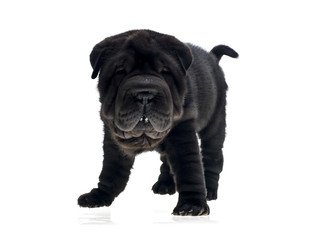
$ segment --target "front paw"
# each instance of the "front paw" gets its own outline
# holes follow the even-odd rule
[[[183,216],[202,216],[209,215],[210,213],[210,209],[206,201],[205,197],[200,194],[192,193],[182,193],[184,194],[180,194],[178,203],[176,207],[174,209],[172,214],[174,215]]]
[[[115,198],[110,197],[107,193],[98,188],[95,188],[91,190],[91,192],[81,195],[78,199],[78,205],[82,207],[86,207],[91,208],[106,206],[110,206],[114,199]]]

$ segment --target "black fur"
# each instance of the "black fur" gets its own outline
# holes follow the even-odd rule
[[[94,188],[91,192],[81,195],[78,200],[78,204],[83,207],[94,207],[109,206],[113,201],[124,189],[128,180],[135,156],[144,151],[155,150],[160,153],[162,164],[159,177],[152,189],[156,194],[174,194],[177,190],[179,194],[179,200],[172,214],[177,215],[208,215],[210,211],[206,200],[212,200],[217,198],[218,181],[223,165],[223,159],[222,150],[225,137],[225,110],[227,85],[222,71],[218,64],[223,54],[234,58],[239,55],[232,49],[223,45],[217,46],[209,53],[198,47],[183,43],[171,36],[147,30],[134,30],[107,38],[95,46],[90,56],[91,64],[93,68],[92,78],[99,76],[98,88],[102,105],[101,110],[101,117],[104,123],[105,134],[103,147],[104,153],[103,168],[99,178],[98,188]],[[201,148],[199,148],[197,134],[201,140]]]
[[[225,55],[235,58],[239,57],[238,56],[238,53],[234,51],[234,50],[229,47],[225,45],[219,45],[215,47],[210,51],[217,57],[218,61],[219,62],[222,56]]]

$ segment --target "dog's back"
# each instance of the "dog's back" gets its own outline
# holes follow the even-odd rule
[[[190,44],[187,45],[192,49],[193,58],[193,62],[187,73],[188,77],[187,78],[190,90],[187,95],[185,104],[190,107],[186,114],[190,115],[191,113],[196,114],[196,123],[197,131],[201,131],[207,125],[211,118],[215,115],[216,109],[224,107],[225,103],[226,92],[228,87],[225,81],[224,74],[218,63],[223,55],[227,55],[234,58],[239,56],[234,50],[227,46],[223,45],[219,45],[215,47],[209,52],[197,46]]]

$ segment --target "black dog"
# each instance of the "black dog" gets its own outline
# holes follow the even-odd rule
[[[93,68],[92,79],[96,78],[100,71],[98,87],[100,96],[101,108],[101,116],[105,127],[103,168],[99,178],[98,188],[94,188],[91,192],[81,195],[78,200],[78,204],[83,207],[94,207],[109,206],[113,201],[125,188],[136,155],[144,151],[157,150],[161,155],[162,166],[159,178],[152,188],[155,194],[173,194],[177,190],[179,194],[179,201],[173,211],[174,215],[208,215],[210,211],[206,200],[212,200],[217,198],[218,181],[223,165],[223,157],[222,150],[225,137],[225,110],[227,85],[222,71],[218,64],[223,54],[234,58],[239,56],[233,49],[223,45],[216,46],[208,53],[200,48],[192,45],[183,43],[171,36],[147,30],[134,30],[107,38],[95,46],[90,56],[91,64]],[[201,140],[201,151],[199,147],[197,135]]]

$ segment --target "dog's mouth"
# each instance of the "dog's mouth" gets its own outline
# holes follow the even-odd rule
[[[148,116],[144,115],[142,115],[138,120],[137,124],[135,126],[132,130],[124,131],[126,130],[122,130],[116,125],[118,124],[114,124],[114,132],[116,136],[122,139],[128,139],[139,138],[144,136],[153,139],[160,139],[167,135],[170,130],[170,128],[167,129],[163,131],[159,131],[155,130]]]

